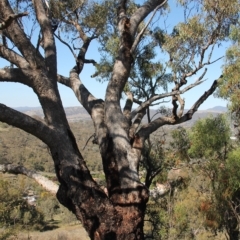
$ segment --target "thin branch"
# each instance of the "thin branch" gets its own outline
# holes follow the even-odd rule
[[[214,92],[217,87],[218,83],[218,80],[215,80],[209,90],[205,92],[204,93],[195,103],[188,111],[188,112],[184,114],[181,118],[165,117],[161,117],[155,120],[148,124],[143,125],[139,131],[138,130],[137,134],[142,140],[143,141],[152,133],[158,129],[160,127],[167,124],[170,125],[174,125],[182,123],[192,119],[193,114],[197,111],[200,105]],[[222,77],[221,75],[220,78]]]
[[[76,73],[80,74],[84,66],[84,63],[90,63],[95,64],[97,63],[93,60],[89,60],[85,59],[85,56],[87,52],[88,48],[90,44],[93,39],[97,38],[97,36],[88,37],[78,22],[66,20],[67,23],[72,25],[75,27],[79,34],[79,37],[82,39],[83,43],[82,47],[79,50],[78,56],[74,58],[76,59],[76,66],[73,68],[78,72]],[[73,55],[75,56],[75,54]]]
[[[61,42],[68,47],[70,51],[74,57],[74,58],[77,62],[77,57],[73,50],[69,44],[63,40],[61,39],[63,38],[59,37],[61,36],[54,33],[54,36]]]
[[[18,49],[23,57],[27,60],[30,66],[34,68],[44,66],[44,63],[43,58],[39,52],[38,53],[28,37],[26,35],[21,27],[18,23],[17,21],[13,21],[8,28],[5,29],[4,35],[6,35],[14,44]],[[14,13],[9,3],[9,1],[0,1],[0,7],[1,15],[6,18],[7,16],[11,15],[15,14]]]
[[[86,143],[82,150],[84,151],[87,145],[91,138],[95,138],[96,136],[95,137],[96,134],[95,133],[91,135],[86,142]]]
[[[154,101],[167,97],[175,95],[182,94],[186,92],[196,86],[202,83],[204,81],[197,81],[194,83],[189,85],[182,90],[174,91],[167,93],[156,95],[151,98],[140,105],[139,107],[132,111],[131,115],[132,119],[136,116],[136,114],[144,108],[146,108],[151,105]]]
[[[135,40],[130,51],[132,54],[136,49],[136,48],[138,45],[144,33],[154,17],[156,13],[159,9],[160,8],[167,2],[167,0],[163,0],[165,1],[163,2],[155,8],[152,14],[152,15],[147,23],[144,27],[139,33],[135,39]]]
[[[84,59],[84,63],[89,64],[93,64],[94,65],[98,63],[95,61],[96,60],[91,59]]]
[[[218,80],[215,80],[209,90],[205,92],[204,93],[195,103],[190,109],[183,117],[179,119],[181,123],[185,121],[183,120],[187,118],[187,120],[191,119],[193,115],[198,109],[201,104],[214,92],[218,85],[219,79],[222,78],[222,75],[221,75]]]

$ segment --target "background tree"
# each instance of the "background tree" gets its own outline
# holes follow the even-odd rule
[[[206,198],[200,207],[201,211],[206,215],[206,224],[216,232],[218,230],[225,229],[228,235],[229,239],[237,239],[239,235],[239,176],[238,171],[240,166],[239,159],[239,146],[235,144],[233,145],[230,138],[230,126],[229,122],[224,115],[199,120],[193,127],[189,137],[191,142],[191,146],[189,150],[189,155],[193,158],[199,159],[199,168],[202,172],[203,176],[209,180],[210,193],[207,201]]]
[[[237,132],[236,136],[239,138],[239,113],[240,115],[239,108],[239,91],[240,93],[239,84],[240,64],[240,60],[239,56],[240,52],[240,37],[239,33],[238,28],[237,26],[232,26],[231,29],[230,34],[230,38],[232,41],[232,45],[227,49],[226,56],[226,63],[224,64],[223,71],[223,77],[220,82],[219,89],[216,95],[223,98],[228,100],[229,102],[229,109],[232,115],[233,127],[236,128]]]
[[[16,234],[21,229],[40,229],[44,224],[44,217],[41,211],[33,206],[28,204],[27,200],[23,198],[23,193],[27,191],[27,186],[21,181],[13,184],[10,184],[8,181],[1,178],[0,181],[0,209],[1,213],[0,220],[1,233],[0,235],[1,239],[6,239],[10,236]]]
[[[27,85],[36,93],[44,113],[44,122],[16,111],[2,104],[0,106],[0,120],[30,133],[43,141],[49,147],[60,186],[57,195],[58,200],[76,215],[83,224],[92,239],[143,239],[143,222],[146,205],[149,195],[149,191],[139,178],[139,165],[145,142],[154,131],[166,124],[178,124],[190,119],[200,106],[216,89],[218,81],[214,81],[210,89],[203,93],[187,112],[184,112],[185,101],[180,95],[201,83],[207,70],[204,68],[214,63],[217,59],[211,59],[214,47],[228,38],[230,27],[236,23],[239,10],[238,0],[231,0],[231,4],[227,1],[219,0],[213,3],[207,0],[201,2],[195,1],[179,1],[187,17],[169,32],[153,27],[152,20],[160,21],[164,10],[167,6],[167,1],[160,0],[156,1],[150,0],[138,5],[131,1],[122,0],[117,2],[103,1],[35,1],[1,0],[0,5],[0,17],[5,20],[15,12],[29,11],[29,17],[41,28],[37,43],[31,42],[31,35],[27,35],[23,26],[18,18],[13,20],[9,26],[2,30],[2,43],[0,47],[0,56],[10,62],[15,67],[0,69],[0,81],[17,82]],[[58,89],[57,81],[71,88],[79,101],[92,118],[105,176],[108,194],[94,181],[79,150],[74,136],[67,121]],[[84,64],[95,64],[98,76],[107,77],[108,83],[104,100],[95,98],[85,87],[80,78]],[[69,71],[69,77],[60,76],[57,71],[57,51],[55,43],[55,36],[71,50],[76,63]],[[160,116],[145,123],[141,123],[147,109],[157,101],[172,96],[172,112],[166,116]],[[86,53],[92,41],[97,38],[105,47],[99,50],[105,59],[98,63],[93,59],[86,59]],[[158,55],[157,48],[169,57],[166,63],[154,60]],[[128,98],[122,110],[120,103],[123,91],[128,91]],[[163,93],[159,90],[165,90],[168,82],[173,83],[172,91]],[[187,85],[188,80],[194,75],[198,76],[191,84]],[[135,101],[139,106],[133,110],[132,105]],[[59,35],[55,32],[59,26]],[[151,50],[148,43],[153,43]],[[159,12],[161,17],[156,18]],[[15,47],[10,49],[9,44]]]

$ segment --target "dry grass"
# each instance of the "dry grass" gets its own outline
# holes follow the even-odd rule
[[[52,230],[41,232],[26,232],[18,233],[17,236],[9,238],[8,240],[89,240],[89,238],[86,231],[85,230],[82,226],[78,224],[79,225],[75,225],[63,226],[63,227]]]

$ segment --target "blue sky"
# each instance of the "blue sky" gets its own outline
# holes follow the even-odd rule
[[[30,88],[18,83],[0,83],[0,102],[8,106],[13,107],[21,107],[25,106],[34,107],[40,106],[39,102],[36,95]],[[187,93],[183,96],[186,102],[185,107],[187,109],[191,107],[192,105],[201,95],[205,91],[209,89],[213,81],[221,75],[221,67],[224,61],[220,61],[209,67],[209,69],[205,79],[207,79],[204,83],[198,86]],[[83,71],[80,76],[81,79],[85,85],[94,96],[104,99],[105,91],[107,83],[99,83],[94,79],[90,77],[94,72],[94,66],[86,64]],[[70,70],[74,65],[74,59],[67,47],[61,44],[57,40],[58,54],[57,52],[58,64],[58,72],[64,76],[68,76]],[[59,89],[64,107],[76,106],[80,106],[80,105],[71,89],[64,86],[59,85]],[[211,108],[215,106],[226,106],[226,102],[220,99],[211,96],[207,101],[203,103],[200,109],[206,109]],[[87,58],[94,58],[97,62],[99,59],[98,48],[96,39],[94,40],[91,45],[89,50],[87,54]],[[174,16],[171,21],[169,27],[182,18],[183,13],[176,10],[178,9],[173,9],[172,16]],[[217,49],[216,53],[213,58],[214,59],[220,56],[223,56],[228,46],[224,45]],[[0,58],[0,68],[7,66],[10,64]],[[171,20],[171,16],[167,18]],[[34,43],[36,45],[36,37]],[[159,24],[162,24],[161,19]],[[170,2],[170,6],[171,4],[172,0]]]

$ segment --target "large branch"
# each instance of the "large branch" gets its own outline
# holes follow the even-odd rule
[[[87,111],[91,116],[92,109],[94,105],[92,104],[98,100],[98,99],[93,96],[84,85],[80,79],[78,74],[76,70],[74,69],[72,70],[71,70],[69,78],[65,77],[61,75],[58,75],[58,82],[72,89],[76,96],[78,100],[81,104]]]
[[[21,83],[30,87],[31,87],[32,83],[32,81],[23,73],[24,69],[14,68],[2,68],[4,69],[0,69],[0,82],[16,82]],[[25,71],[29,71],[28,69]]]
[[[27,12],[23,12],[23,13],[16,14],[12,14],[8,16],[7,17],[7,18],[2,21],[4,22],[0,22],[0,30],[3,30],[10,26],[10,25],[14,20],[24,16],[27,16],[28,14]]]
[[[37,95],[42,106],[44,113],[46,122],[50,125],[53,124],[60,124],[60,126],[63,122],[68,125],[66,117],[60,98],[57,87],[57,82],[49,81],[46,75],[42,74],[40,71],[36,73],[35,71],[31,71],[31,69],[5,68],[0,70],[0,82],[18,82],[26,85],[32,88]]]
[[[141,111],[141,110],[146,108],[150,106],[153,102],[163,98],[175,95],[183,94],[184,93],[196,86],[202,83],[204,81],[197,81],[194,83],[189,85],[182,90],[172,91],[172,92],[156,95],[151,98],[140,105],[139,107],[132,111],[131,115],[132,119],[136,116],[137,113]]]
[[[0,172],[7,173],[18,174],[22,174],[27,176],[28,177],[33,179],[45,189],[53,194],[56,194],[58,190],[59,186],[55,183],[42,175],[36,171],[30,170],[24,167],[19,165],[5,164],[1,164],[0,167]]]
[[[52,139],[51,135],[53,136],[54,132],[53,130],[49,128],[46,124],[31,117],[8,107],[2,104],[0,104],[0,121],[4,122],[11,125],[21,129],[35,136],[40,139],[49,146],[52,144]]]
[[[23,56],[29,63],[30,67],[36,68],[44,65],[44,61],[42,56],[41,55],[35,48],[32,44],[29,38],[28,38],[19,24],[16,20],[13,20],[9,27],[4,30],[4,35],[6,35],[15,45]],[[5,0],[1,0],[0,3],[0,14],[4,19],[8,17],[9,16],[14,15],[14,13],[9,3],[9,1]]]
[[[91,117],[92,118],[97,136],[98,142],[101,152],[107,151],[106,150],[106,143],[105,139],[107,132],[106,127],[104,123],[104,103],[102,99],[98,99],[93,96],[84,85],[80,79],[78,74],[76,70],[74,68],[70,73],[70,77],[68,78],[58,75],[58,82],[72,89],[81,105],[85,108]]]
[[[213,94],[213,93],[216,89],[218,87],[218,83],[220,79],[221,77],[222,79],[222,75],[221,75],[218,80],[215,80],[209,90],[205,92],[204,93],[195,103],[188,111],[184,116],[179,119],[181,123],[182,122],[185,122],[186,120],[190,120],[195,112],[197,111],[199,107],[209,96]]]
[[[14,51],[10,49],[5,46],[0,44],[0,56],[13,64],[21,68],[27,68],[29,67],[29,63],[21,56]]]
[[[172,98],[172,103],[173,107],[172,112],[174,117],[177,118],[181,117],[183,113],[185,104],[185,102],[181,97],[179,94],[177,95],[173,95]],[[177,81],[175,82],[175,86],[172,90],[172,91],[176,91],[180,90],[181,87],[187,83],[186,77],[183,77],[179,82]],[[204,77],[207,71],[207,69],[206,67],[202,74],[195,82],[199,82],[202,81],[203,77]],[[178,106],[177,102],[179,102],[181,107],[179,113],[177,113]]]
[[[137,134],[141,139],[143,141],[152,133],[158,129],[160,127],[167,124],[172,125],[174,125],[182,123],[192,119],[193,114],[197,111],[199,107],[209,96],[213,94],[213,93],[217,87],[218,83],[218,80],[215,80],[209,90],[205,92],[204,93],[194,104],[188,111],[188,112],[183,115],[182,117],[176,119],[173,115],[173,117],[161,117],[156,119],[150,123],[148,124],[143,125],[139,131],[138,130]]]
[[[114,63],[112,75],[107,87],[105,99],[105,120],[111,135],[120,135],[124,138],[127,138],[127,134],[125,130],[129,128],[129,123],[123,114],[121,109],[120,102],[122,92],[130,74],[131,67],[133,60],[132,56],[130,51],[132,46],[133,41],[132,37],[130,33],[130,21],[126,14],[126,1],[120,1],[120,5],[118,9],[118,27],[120,42],[118,51],[118,55]]]
[[[131,28],[130,27],[131,36],[134,37],[138,28],[139,24],[158,6],[163,4],[167,1],[163,0],[149,0],[142,6],[132,15],[130,20]]]
[[[55,42],[50,19],[47,17],[46,12],[43,5],[43,1],[35,0],[33,0],[36,12],[36,15],[42,31],[43,41],[44,42],[43,46],[45,53],[45,57],[46,65],[49,66],[49,73],[50,73],[52,77],[56,77],[57,72],[57,68],[56,49]]]
[[[135,40],[131,49],[131,53],[134,53],[143,35],[151,22],[155,15],[158,9],[159,10],[167,1],[168,0],[164,0],[162,3],[155,8],[153,13],[152,15],[144,27],[139,33],[135,39]]]

